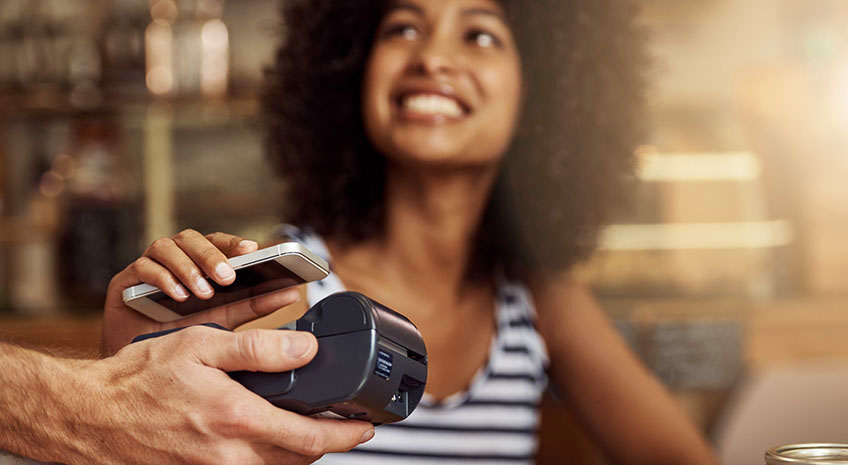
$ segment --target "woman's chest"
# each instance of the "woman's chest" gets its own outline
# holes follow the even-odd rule
[[[427,392],[436,399],[442,399],[467,389],[475,376],[487,363],[495,331],[494,319],[490,307],[488,318],[481,316],[477,318],[447,318],[443,321],[427,321],[419,327],[427,345],[428,355],[428,381]]]

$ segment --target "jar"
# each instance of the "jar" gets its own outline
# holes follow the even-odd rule
[[[782,465],[786,464],[805,465],[826,465],[841,464],[848,465],[848,444],[816,443],[808,444],[796,444],[773,447],[765,452],[765,461],[766,465]]]

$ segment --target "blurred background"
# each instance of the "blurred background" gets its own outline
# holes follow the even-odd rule
[[[848,383],[848,126],[848,4],[842,0],[644,0],[641,20],[651,31],[656,68],[652,74],[651,138],[634,150],[639,160],[639,184],[632,207],[604,232],[601,250],[578,273],[593,287],[621,333],[712,440],[727,463],[760,463],[764,448],[788,442],[848,441],[848,404],[838,389]],[[3,338],[32,346],[95,354],[99,337],[99,314],[108,280],[156,238],[190,227],[205,232],[226,231],[262,241],[274,226],[278,188],[264,163],[257,97],[264,65],[270,62],[280,31],[276,0],[3,0],[0,4],[0,329]],[[551,403],[547,406],[540,463],[562,462],[562,436],[575,438],[565,453],[591,456],[591,441],[574,428],[567,411]]]

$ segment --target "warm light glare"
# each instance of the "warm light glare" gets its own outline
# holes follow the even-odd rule
[[[215,19],[206,22],[203,26],[201,33],[204,50],[215,53],[219,53],[227,50],[228,44],[228,33],[226,25],[220,19]]]
[[[226,93],[227,86],[228,66],[229,57],[228,52],[228,31],[226,25],[219,19],[208,20],[202,27],[201,34],[202,57],[201,66],[201,88],[204,95],[218,96]]]
[[[639,168],[638,173],[640,180],[647,182],[659,182],[668,181],[672,182],[693,181],[749,181],[759,179],[762,173],[761,162],[754,154],[747,152],[689,153],[664,154],[648,151],[637,152]]]
[[[794,235],[791,223],[785,220],[737,222],[727,223],[678,223],[656,224],[619,224],[608,227],[602,235],[601,246],[602,250],[637,250],[722,249],[758,249],[784,246],[791,243]]]
[[[837,115],[843,125],[848,124],[848,61],[842,67],[841,72],[839,72],[836,84],[836,94]]]

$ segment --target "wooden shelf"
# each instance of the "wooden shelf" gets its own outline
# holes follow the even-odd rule
[[[37,120],[61,120],[88,116],[109,115],[141,125],[151,104],[159,103],[170,109],[173,119],[173,123],[176,128],[206,128],[254,119],[259,113],[259,97],[253,94],[225,96],[221,98],[189,97],[178,97],[162,99],[155,99],[147,97],[120,97],[106,98],[107,103],[88,109],[79,108],[70,104],[66,95],[59,93],[53,93],[35,96],[31,95],[0,93],[0,121]]]

